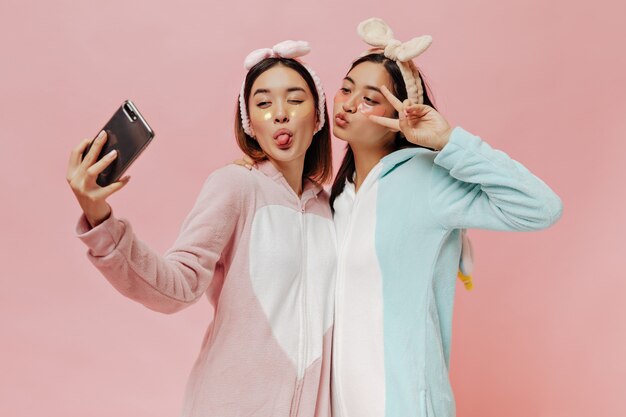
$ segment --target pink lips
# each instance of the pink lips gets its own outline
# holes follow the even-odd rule
[[[338,113],[335,117],[335,121],[336,125],[342,128],[345,128],[349,123],[345,114],[343,113]]]
[[[276,132],[275,133],[273,137],[278,147],[282,149],[285,149],[291,146],[293,135],[293,134],[290,130],[286,129],[281,129]]]

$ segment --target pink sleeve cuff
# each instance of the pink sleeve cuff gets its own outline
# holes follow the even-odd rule
[[[117,219],[112,212],[108,219],[92,229],[83,213],[80,217],[76,226],[76,235],[89,249],[89,254],[96,257],[103,257],[109,254],[114,250],[124,234],[126,227],[124,221]]]

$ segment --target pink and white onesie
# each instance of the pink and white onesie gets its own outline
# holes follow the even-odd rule
[[[92,230],[83,215],[77,226],[78,237],[88,246],[88,258],[119,292],[151,309],[165,313],[173,313],[191,305],[205,294],[214,310],[214,318],[209,325],[197,360],[188,381],[182,415],[186,417],[213,416],[322,417],[330,415],[330,360],[336,262],[336,240],[327,194],[323,188],[307,180],[300,199],[280,173],[268,160],[252,171],[233,165],[219,169],[208,177],[192,210],[183,224],[177,242],[163,255],[156,254],[136,237],[128,221],[111,216]]]

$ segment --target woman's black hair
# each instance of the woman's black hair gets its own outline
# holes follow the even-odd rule
[[[362,57],[353,62],[348,73],[359,64],[366,62],[370,62],[382,64],[389,74],[392,80],[392,93],[401,101],[406,100],[408,96],[405,83],[400,69],[395,61],[387,58],[381,53],[374,53]],[[342,193],[345,186],[346,180],[352,182],[355,170],[354,154],[349,144],[346,147],[346,152],[332,186],[330,200],[330,204],[334,211],[333,205],[336,197]],[[400,149],[419,146],[410,142],[403,136],[401,132],[397,132],[393,144],[393,151]],[[430,106],[434,108],[432,101],[428,94],[427,86],[424,81],[424,78],[420,71],[420,79],[423,92],[423,104]]]

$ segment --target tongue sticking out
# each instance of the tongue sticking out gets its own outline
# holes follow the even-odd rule
[[[283,135],[279,135],[276,140],[278,145],[281,146],[286,145],[289,141],[291,137],[290,135],[286,134],[281,134]]]

